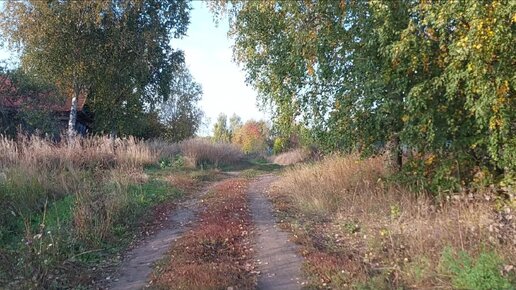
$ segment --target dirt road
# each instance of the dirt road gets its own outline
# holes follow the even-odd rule
[[[302,262],[302,258],[296,254],[296,247],[288,238],[288,234],[278,229],[275,218],[273,215],[272,206],[266,196],[268,188],[275,177],[271,175],[263,175],[250,185],[249,190],[250,206],[256,228],[257,239],[256,242],[256,262],[260,275],[258,278],[258,289],[265,290],[273,289],[292,290],[301,288],[302,276],[301,268]]]
[[[268,188],[275,177],[271,175],[262,175],[252,182],[247,191],[255,229],[255,260],[256,268],[259,272],[257,288],[262,290],[277,289],[288,290],[301,289],[301,273],[302,258],[297,254],[295,245],[289,241],[288,234],[280,230],[277,226],[270,201],[266,197]],[[141,289],[146,287],[154,263],[164,257],[174,241],[180,238],[194,220],[199,207],[199,199],[218,183],[218,181],[179,205],[170,215],[162,230],[145,241],[139,246],[128,253],[109,289]]]
[[[127,289],[143,289],[147,284],[148,278],[152,271],[153,264],[164,256],[172,243],[182,235],[193,221],[198,207],[198,201],[203,196],[218,183],[214,183],[198,193],[191,198],[179,204],[176,209],[169,215],[168,220],[161,231],[147,239],[139,246],[128,252],[113,282],[108,289],[118,290]]]

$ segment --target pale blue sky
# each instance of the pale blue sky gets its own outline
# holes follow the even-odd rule
[[[192,3],[191,21],[186,38],[173,42],[173,46],[185,50],[186,62],[194,78],[202,85],[204,94],[201,105],[212,125],[221,111],[230,117],[234,113],[241,116],[244,121],[250,119],[264,119],[265,115],[256,108],[256,93],[252,88],[245,85],[245,75],[241,70],[232,60],[231,40],[227,36],[229,28],[228,20],[224,19],[215,25],[212,15],[206,6],[202,1],[197,0]]]
[[[198,0],[192,2],[191,19],[187,34],[183,39],[173,40],[172,46],[184,50],[187,64],[195,80],[202,85],[204,93],[200,105],[210,122],[208,126],[198,133],[202,135],[210,134],[213,123],[221,112],[229,116],[236,112],[244,121],[250,119],[263,119],[267,117],[256,107],[256,93],[252,88],[245,85],[245,75],[237,65],[232,60],[231,40],[227,36],[229,25],[227,20],[223,19],[216,25],[210,12],[204,3]],[[0,49],[0,61],[9,58],[9,53],[4,49]]]

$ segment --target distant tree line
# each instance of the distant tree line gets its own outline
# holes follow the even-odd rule
[[[258,153],[263,154],[268,153],[271,146],[271,138],[269,126],[265,121],[248,120],[244,124],[238,115],[234,114],[228,119],[227,115],[221,113],[218,117],[213,127],[213,134],[212,138],[214,142],[232,143],[238,146],[246,154]]]

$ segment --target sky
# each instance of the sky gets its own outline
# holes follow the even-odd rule
[[[203,95],[200,105],[206,116],[206,125],[200,130],[199,135],[209,135],[216,119],[220,113],[225,113],[228,117],[235,113],[241,117],[243,121],[251,119],[257,120],[266,118],[266,114],[259,111],[256,105],[256,92],[245,84],[245,74],[232,59],[231,41],[227,35],[229,28],[228,19],[223,19],[216,25],[212,15],[204,3],[199,0],[193,0],[190,23],[186,36],[181,39],[172,40],[173,47],[184,51],[187,65],[196,82],[200,83],[203,89]],[[10,55],[7,50],[0,48],[0,61],[7,59]]]
[[[231,41],[227,35],[229,28],[228,19],[223,19],[216,25],[210,12],[204,3],[200,1],[193,1],[192,6],[190,25],[186,37],[172,42],[172,46],[181,49],[185,52],[186,63],[196,81],[202,85],[204,94],[200,104],[206,115],[211,121],[209,127],[210,131],[219,113],[225,113],[228,117],[235,113],[241,117],[243,121],[251,119],[257,120],[266,118],[265,114],[259,111],[256,105],[256,92],[245,84],[245,74],[232,59]],[[207,131],[200,134],[206,135]]]

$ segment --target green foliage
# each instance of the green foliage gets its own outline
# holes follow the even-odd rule
[[[159,162],[159,167],[162,169],[170,168],[181,169],[185,166],[185,160],[183,156],[179,155],[180,156],[177,156],[172,160],[168,158],[162,158]]]
[[[88,94],[88,103],[95,114],[97,132],[124,133],[123,129],[140,120],[147,110],[153,111],[158,103],[167,100],[171,93],[172,81],[184,62],[183,52],[173,50],[170,40],[185,35],[189,19],[189,5],[187,1],[180,0],[168,1],[163,0],[99,1],[53,1],[47,2],[27,0],[6,2],[0,14],[0,31],[13,48],[18,49],[21,53],[21,64],[24,71],[33,73],[58,86],[62,93],[70,98]]]
[[[354,234],[360,231],[360,227],[358,223],[355,221],[349,221],[345,223],[344,226],[345,231],[350,234]]]
[[[213,141],[223,143],[228,143],[230,142],[232,137],[230,129],[228,128],[227,121],[227,117],[225,114],[221,113],[218,117],[213,129]]]
[[[53,106],[59,105],[58,93],[55,87],[50,85],[34,75],[28,74],[19,69],[9,69],[0,65],[0,134],[14,136],[18,133],[37,133],[41,135],[47,134],[53,136],[60,134],[57,120],[51,110]],[[10,102],[19,102],[21,105],[14,108],[6,107],[2,105]]]
[[[272,151],[274,153],[272,154],[277,154],[282,153],[285,149],[285,142],[282,138],[278,137],[276,138],[275,138]]]
[[[514,175],[516,168],[514,130],[516,100],[513,61],[516,53],[514,33],[516,1],[477,1],[431,2],[381,0],[377,1],[250,1],[228,0],[210,4],[215,12],[229,10],[235,57],[243,66],[249,83],[257,89],[262,105],[271,109],[275,132],[282,137],[291,136],[299,125],[309,129],[309,137],[327,151],[359,152],[370,156],[386,146],[396,156],[403,148],[418,152],[421,159],[429,154],[435,155],[436,163],[415,174],[426,179],[424,184],[432,184],[430,191],[457,190],[470,182],[478,168],[486,168],[498,179]],[[457,169],[451,160],[468,161]]]
[[[194,136],[201,124],[203,113],[198,106],[202,93],[201,86],[195,82],[186,67],[183,65],[174,78],[171,89],[171,93],[167,101],[162,104],[159,109],[161,119],[164,126],[164,131],[161,135],[170,141],[175,142],[187,139]]]
[[[443,251],[440,266],[442,271],[447,275],[451,275],[451,280],[454,288],[461,289],[516,289],[507,276],[501,276],[501,270],[503,265],[503,261],[495,252],[483,252],[476,258],[471,257],[467,252],[462,251],[455,253],[451,248],[447,248]]]

